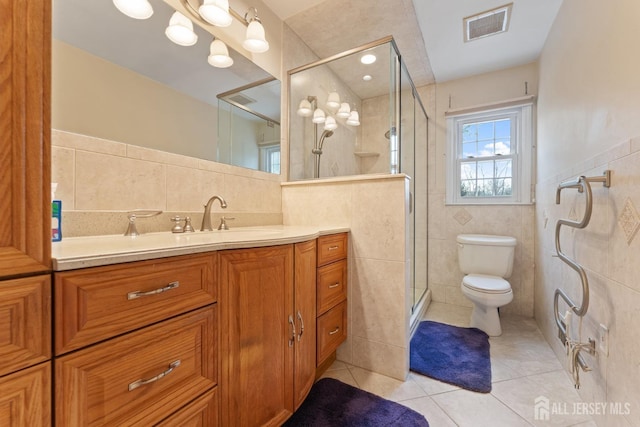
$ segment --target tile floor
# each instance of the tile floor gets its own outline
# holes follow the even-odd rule
[[[534,319],[514,316],[502,316],[503,335],[490,339],[492,371],[492,391],[488,394],[472,392],[411,372],[407,381],[403,382],[336,361],[323,376],[331,377],[407,406],[425,415],[431,427],[465,426],[482,427],[553,426],[560,427],[596,427],[588,415],[571,415],[573,403],[581,401],[568,375],[540,332]],[[471,308],[432,302],[424,318],[463,327],[468,326]],[[539,396],[545,396],[552,404],[566,405],[565,414],[552,413],[547,422],[534,419],[534,400]]]

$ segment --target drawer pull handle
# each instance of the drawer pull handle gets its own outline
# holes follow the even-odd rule
[[[330,246],[328,249],[328,251],[331,251],[339,249],[339,246],[337,245],[333,245],[335,246]]]
[[[179,281],[175,281],[170,283],[166,286],[161,288],[145,292],[141,291],[137,291],[131,292],[127,294],[127,300],[131,300],[146,296],[150,296],[160,294],[179,287]]]
[[[129,384],[127,390],[132,391],[136,389],[141,386],[149,384],[159,380],[164,377],[171,373],[176,368],[181,364],[181,360],[176,360],[170,364],[167,370],[151,378],[147,379],[140,379]]]
[[[330,289],[336,288],[340,286],[340,283],[338,282],[334,283],[336,284],[330,285],[327,287]]]
[[[291,347],[294,345],[295,341],[296,332],[295,323],[292,316],[290,314],[288,317],[288,320],[291,326],[292,332],[291,337],[289,340],[289,347]]]
[[[340,329],[340,327],[336,327],[333,331],[329,332],[329,335],[335,335]]]
[[[300,323],[300,331],[298,335],[298,341],[300,341],[304,331],[304,324],[302,316],[299,310],[297,313],[297,318],[299,319]]]

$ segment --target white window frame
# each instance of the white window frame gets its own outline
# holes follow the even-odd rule
[[[534,152],[535,148],[534,139],[534,108],[533,101],[521,104],[500,108],[473,109],[474,112],[447,114],[447,123],[446,204],[469,205],[532,204],[534,200],[532,192]],[[513,120],[511,133],[512,155],[512,196],[462,197],[460,193],[461,183],[460,175],[462,160],[460,156],[462,148],[462,138],[461,133],[462,125],[470,122],[496,120],[510,116]],[[486,158],[491,159],[498,158],[497,156]]]

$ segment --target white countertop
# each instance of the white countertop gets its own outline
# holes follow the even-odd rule
[[[229,249],[260,247],[294,243],[310,240],[322,235],[348,232],[349,228],[326,226],[277,226],[237,227],[230,230],[174,234],[170,232],[150,233],[132,237],[117,235],[95,236],[65,238],[60,242],[52,242],[52,263],[54,271],[60,271],[173,256]]]

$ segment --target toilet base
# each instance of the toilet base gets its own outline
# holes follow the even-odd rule
[[[480,306],[475,303],[472,312],[470,326],[482,330],[490,336],[500,336],[502,332],[499,315],[497,307],[492,307]]]

